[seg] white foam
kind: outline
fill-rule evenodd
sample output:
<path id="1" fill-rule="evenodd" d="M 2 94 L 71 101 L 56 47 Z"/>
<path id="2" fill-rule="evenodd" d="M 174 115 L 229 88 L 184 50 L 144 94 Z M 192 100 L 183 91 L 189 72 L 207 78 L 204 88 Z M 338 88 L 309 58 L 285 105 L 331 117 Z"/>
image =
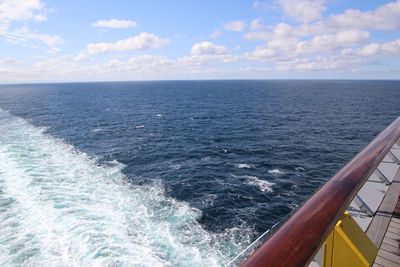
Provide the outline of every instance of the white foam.
<path id="1" fill-rule="evenodd" d="M 90 132 L 99 132 L 103 130 L 102 128 L 95 128 L 90 130 L 92 131 Z"/>
<path id="2" fill-rule="evenodd" d="M 247 176 L 242 176 L 244 177 L 246 181 L 245 182 L 246 184 L 253 185 L 259 188 L 259 190 L 263 191 L 264 192 L 273 192 L 272 186 L 275 184 L 264 180 L 262 180 L 255 176 L 251 176 L 245 175 Z"/>
<path id="3" fill-rule="evenodd" d="M 140 129 L 138 128 L 144 128 L 146 126 L 142 125 L 138 125 L 134 128 Z"/>
<path id="4" fill-rule="evenodd" d="M 286 173 L 278 169 L 272 169 L 267 171 L 269 172 L 267 173 L 275 175 L 281 175 Z"/>
<path id="5" fill-rule="evenodd" d="M 201 216 L 201 211 L 166 196 L 161 185 L 134 186 L 126 182 L 126 178 L 121 171 L 123 165 L 113 162 L 108 166 L 100 165 L 92 158 L 60 140 L 51 137 L 22 119 L 11 115 L 0 109 L 0 265 L 49 266 L 185 266 L 219 266 L 224 264 L 249 241 L 248 235 L 235 229 L 231 229 L 219 235 L 206 232 L 197 221 Z M 238 239 L 243 239 L 243 243 L 239 245 Z"/>
<path id="6" fill-rule="evenodd" d="M 298 171 L 303 171 L 306 169 L 303 167 L 295 167 L 295 170 Z"/>
<path id="7" fill-rule="evenodd" d="M 171 167 L 170 168 L 177 170 L 178 170 L 182 167 L 181 166 L 180 164 L 174 164 L 169 166 Z"/>
<path id="8" fill-rule="evenodd" d="M 158 117 L 162 117 L 164 115 L 160 114 L 155 115 Z"/>
<path id="9" fill-rule="evenodd" d="M 244 169 L 242 168 L 250 169 L 248 168 L 253 168 L 254 166 L 255 165 L 241 163 L 240 164 L 236 164 L 234 165 L 238 168 Z"/>
<path id="10" fill-rule="evenodd" d="M 293 202 L 290 203 L 289 204 L 288 202 L 287 207 L 293 210 L 295 210 L 298 206 L 299 205 Z"/>

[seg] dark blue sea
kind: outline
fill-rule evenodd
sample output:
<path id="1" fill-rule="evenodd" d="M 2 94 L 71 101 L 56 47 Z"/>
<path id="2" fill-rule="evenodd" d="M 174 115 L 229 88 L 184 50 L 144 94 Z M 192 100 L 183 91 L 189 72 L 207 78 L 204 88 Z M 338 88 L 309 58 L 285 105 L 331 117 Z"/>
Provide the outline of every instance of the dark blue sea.
<path id="1" fill-rule="evenodd" d="M 400 114 L 400 81 L 277 81 L 175 81 L 76 83 L 11 85 L 0 85 L 0 265 L 53 266 L 222 266 L 274 224 L 282 220 L 310 196 Z"/>

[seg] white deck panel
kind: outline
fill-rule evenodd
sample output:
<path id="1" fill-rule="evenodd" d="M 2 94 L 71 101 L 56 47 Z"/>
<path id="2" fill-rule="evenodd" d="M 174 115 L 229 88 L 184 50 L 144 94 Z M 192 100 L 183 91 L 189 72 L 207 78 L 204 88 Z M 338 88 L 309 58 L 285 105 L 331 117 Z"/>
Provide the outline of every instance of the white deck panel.
<path id="1" fill-rule="evenodd" d="M 389 187 L 383 183 L 371 182 L 367 181 L 357 194 L 374 213 L 376 212 L 386 192 Z"/>
<path id="2" fill-rule="evenodd" d="M 384 158 L 382 161 L 383 162 L 395 163 L 394 159 L 389 155 L 389 152 Z"/>
<path id="3" fill-rule="evenodd" d="M 374 172 L 369 178 L 368 181 L 379 182 L 383 183 L 382 182 L 380 179 L 378 174 L 376 173 L 378 172 Z"/>
<path id="4" fill-rule="evenodd" d="M 400 149 L 393 149 L 393 148 L 390 150 L 397 159 L 400 160 Z"/>
<path id="5" fill-rule="evenodd" d="M 378 167 L 378 168 L 385 176 L 390 182 L 392 182 L 395 175 L 396 174 L 399 167 L 400 166 L 395 163 L 393 163 L 381 162 Z"/>

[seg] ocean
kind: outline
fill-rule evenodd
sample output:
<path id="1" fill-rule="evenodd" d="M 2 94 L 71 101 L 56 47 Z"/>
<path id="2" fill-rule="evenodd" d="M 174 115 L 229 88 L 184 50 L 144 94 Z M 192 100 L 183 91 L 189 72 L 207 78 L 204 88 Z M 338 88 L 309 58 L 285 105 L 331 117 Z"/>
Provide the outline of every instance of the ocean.
<path id="1" fill-rule="evenodd" d="M 49 266 L 223 266 L 271 226 L 288 216 L 400 114 L 400 81 L 388 81 L 250 80 L 222 81 L 172 81 L 73 83 L 9 85 L 0 85 L 0 265 Z"/>

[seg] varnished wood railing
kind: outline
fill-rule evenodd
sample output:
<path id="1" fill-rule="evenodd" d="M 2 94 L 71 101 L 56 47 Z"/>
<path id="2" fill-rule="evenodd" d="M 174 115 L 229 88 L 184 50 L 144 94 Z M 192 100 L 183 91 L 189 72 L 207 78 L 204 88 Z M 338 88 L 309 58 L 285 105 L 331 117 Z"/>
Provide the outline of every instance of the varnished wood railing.
<path id="1" fill-rule="evenodd" d="M 400 136 L 400 116 L 382 132 L 341 170 L 334 176 L 320 189 L 299 209 L 291 216 L 289 220 L 278 229 L 274 234 L 243 262 L 241 266 L 246 267 L 251 267 L 255 266 L 260 267 L 302 267 L 307 265 L 312 259 L 352 200 L 360 189 L 377 167 L 389 150 Z"/>

